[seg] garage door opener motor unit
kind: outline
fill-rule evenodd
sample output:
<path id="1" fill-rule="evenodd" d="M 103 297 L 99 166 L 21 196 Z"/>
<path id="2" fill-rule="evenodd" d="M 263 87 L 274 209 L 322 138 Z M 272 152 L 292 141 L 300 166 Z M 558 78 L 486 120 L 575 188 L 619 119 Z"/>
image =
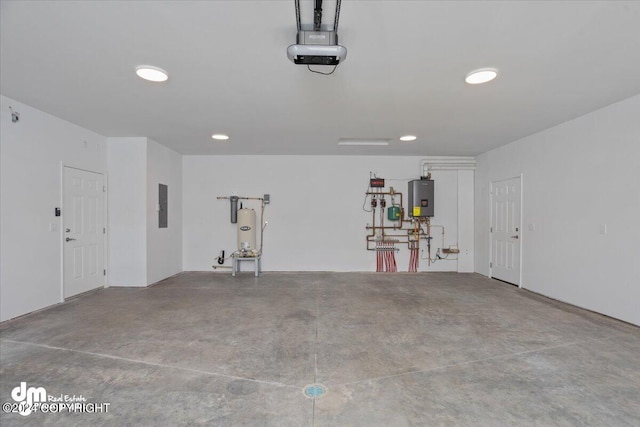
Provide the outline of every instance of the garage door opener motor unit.
<path id="1" fill-rule="evenodd" d="M 337 31 L 341 4 L 341 0 L 337 0 L 333 27 L 322 26 L 322 0 L 315 0 L 314 5 L 314 22 L 312 26 L 301 25 L 300 10 L 300 0 L 295 0 L 297 32 L 296 44 L 290 45 L 287 49 L 287 55 L 290 60 L 296 64 L 307 65 L 327 65 L 335 67 L 346 59 L 347 51 L 345 47 L 338 44 L 338 36 Z"/>

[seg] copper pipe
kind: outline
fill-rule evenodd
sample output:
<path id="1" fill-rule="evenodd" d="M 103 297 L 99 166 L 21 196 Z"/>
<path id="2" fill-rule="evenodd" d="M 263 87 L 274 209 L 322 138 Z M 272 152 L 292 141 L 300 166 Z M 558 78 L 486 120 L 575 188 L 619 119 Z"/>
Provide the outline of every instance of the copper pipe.
<path id="1" fill-rule="evenodd" d="M 376 250 L 370 247 L 370 243 L 376 243 L 372 239 L 376 237 L 375 230 L 381 230 L 384 237 L 395 237 L 403 239 L 398 241 L 397 242 L 399 244 L 406 244 L 409 246 L 412 242 L 407 235 L 386 234 L 383 230 L 393 230 L 400 231 L 400 230 L 409 232 L 412 231 L 418 235 L 417 243 L 419 248 L 420 232 L 420 224 L 423 220 L 419 218 L 413 220 L 415 221 L 411 226 L 411 228 L 404 228 L 404 222 L 409 222 L 410 218 L 405 218 L 405 211 L 403 201 L 403 194 L 400 192 L 371 192 L 367 191 L 365 195 L 374 196 L 399 196 L 400 200 L 400 217 L 398 225 L 390 226 L 384 226 L 384 210 L 381 206 L 380 216 L 381 215 L 380 225 L 376 226 L 376 208 L 372 206 L 372 226 L 366 226 L 365 230 L 371 230 L 371 234 L 366 234 L 366 246 L 367 250 Z M 425 220 L 429 225 L 429 217 Z M 428 231 L 426 236 L 430 236 L 430 231 Z"/>
<path id="2" fill-rule="evenodd" d="M 371 238 L 375 236 L 367 236 L 366 242 L 367 244 L 367 250 L 374 250 L 376 249 L 370 247 L 369 243 L 378 243 L 374 240 Z M 401 240 L 399 239 L 395 240 L 394 238 L 394 242 L 390 242 L 389 240 L 385 240 L 385 242 L 393 243 L 398 244 L 408 244 L 409 240 Z M 405 239 L 408 237 L 405 235 L 386 235 L 386 237 L 390 237 L 405 238 Z"/>
<path id="3" fill-rule="evenodd" d="M 399 192 L 366 192 L 366 195 L 387 195 L 392 196 L 399 195 L 400 199 L 400 203 L 399 203 L 401 211 L 400 222 L 398 226 L 391 227 L 391 228 L 402 229 L 403 223 L 403 221 L 408 221 L 408 219 L 404 218 L 404 215 L 403 194 Z"/>
<path id="4" fill-rule="evenodd" d="M 402 193 L 394 192 L 385 192 L 375 193 L 368 190 L 365 194 L 369 196 L 381 195 L 394 196 L 400 196 L 400 224 L 396 225 L 386 226 L 375 226 L 375 212 L 373 213 L 374 221 L 373 227 L 368 225 L 366 228 L 367 230 L 378 229 L 386 230 L 390 229 L 399 230 L 410 230 L 406 228 L 402 228 L 404 221 L 408 222 L 410 220 L 404 217 L 405 211 L 404 209 Z"/>
<path id="5" fill-rule="evenodd" d="M 375 212 L 376 208 L 372 206 L 372 212 L 373 222 L 373 226 L 371 227 L 367 226 L 366 229 L 371 229 L 372 231 L 371 235 L 367 234 L 366 239 L 366 246 L 367 250 L 374 250 L 369 248 L 369 242 L 371 237 L 375 237 Z"/>
<path id="6" fill-rule="evenodd" d="M 445 238 L 444 240 L 445 233 L 445 227 L 441 225 L 430 225 L 430 228 L 437 227 L 441 228 L 442 230 L 441 235 L 442 239 L 441 248 L 445 249 L 444 248 Z"/>
<path id="7" fill-rule="evenodd" d="M 396 226 L 380 226 L 374 227 L 370 226 L 366 226 L 366 229 L 373 229 L 371 228 L 380 229 L 387 229 L 404 230 L 411 230 L 409 229 L 402 229 Z"/>

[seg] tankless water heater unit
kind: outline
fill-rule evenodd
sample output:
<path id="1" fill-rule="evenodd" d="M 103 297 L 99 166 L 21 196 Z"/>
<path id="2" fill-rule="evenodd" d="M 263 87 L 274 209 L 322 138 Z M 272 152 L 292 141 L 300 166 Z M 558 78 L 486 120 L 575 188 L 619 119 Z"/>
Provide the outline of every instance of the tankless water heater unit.
<path id="1" fill-rule="evenodd" d="M 413 180 L 408 182 L 408 209 L 409 217 L 415 218 L 428 217 L 434 217 L 434 181 L 429 179 L 420 179 L 418 180 Z"/>

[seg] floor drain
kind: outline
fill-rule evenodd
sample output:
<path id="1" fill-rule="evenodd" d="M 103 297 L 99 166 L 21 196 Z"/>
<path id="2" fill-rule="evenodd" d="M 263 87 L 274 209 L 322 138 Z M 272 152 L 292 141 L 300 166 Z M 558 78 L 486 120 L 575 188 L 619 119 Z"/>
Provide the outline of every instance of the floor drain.
<path id="1" fill-rule="evenodd" d="M 326 393 L 326 387 L 320 384 L 312 384 L 310 385 L 305 386 L 303 392 L 306 397 L 313 399 L 321 397 Z"/>

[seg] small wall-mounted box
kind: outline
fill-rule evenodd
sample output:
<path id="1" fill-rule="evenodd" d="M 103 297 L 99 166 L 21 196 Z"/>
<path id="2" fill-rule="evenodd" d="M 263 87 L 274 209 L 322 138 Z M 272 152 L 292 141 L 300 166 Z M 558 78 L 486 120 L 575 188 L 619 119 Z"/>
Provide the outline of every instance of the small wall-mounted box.
<path id="1" fill-rule="evenodd" d="M 382 178 L 370 178 L 370 187 L 373 188 L 384 188 L 385 186 L 385 180 Z"/>

